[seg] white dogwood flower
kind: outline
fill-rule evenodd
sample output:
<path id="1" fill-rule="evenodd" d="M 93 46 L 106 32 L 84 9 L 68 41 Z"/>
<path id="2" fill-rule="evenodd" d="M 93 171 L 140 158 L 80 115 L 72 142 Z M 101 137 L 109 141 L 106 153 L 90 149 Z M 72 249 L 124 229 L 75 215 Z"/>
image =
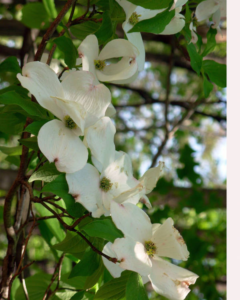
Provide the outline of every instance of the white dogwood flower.
<path id="1" fill-rule="evenodd" d="M 55 119 L 45 124 L 40 130 L 38 137 L 38 143 L 40 149 L 50 162 L 54 162 L 59 171 L 68 173 L 75 172 L 84 167 L 87 161 L 88 155 L 87 149 L 78 136 L 83 135 L 85 129 L 93 124 L 104 115 L 107 108 L 111 100 L 111 95 L 109 90 L 102 84 L 94 85 L 94 77 L 90 72 L 82 71 L 78 71 L 71 73 L 60 83 L 56 74 L 48 65 L 40 62 L 32 62 L 27 64 L 23 67 L 22 74 L 18 74 L 17 77 L 23 86 L 36 98 L 40 105 L 47 109 L 60 119 L 61 121 Z"/>
<path id="2" fill-rule="evenodd" d="M 151 224 L 150 220 L 146 213 L 131 203 L 118 204 L 113 201 L 111 205 L 112 218 L 117 227 L 124 233 L 124 238 L 117 239 L 112 243 L 106 244 L 103 250 L 105 254 L 118 259 L 119 263 L 115 264 L 107 260 L 103 256 L 103 262 L 113 277 L 120 277 L 122 271 L 126 269 L 137 272 L 143 276 L 147 276 L 151 282 L 154 290 L 158 293 L 172 300 L 183 300 L 190 291 L 188 287 L 190 284 L 194 284 L 198 276 L 187 270 L 174 265 L 162 259 L 161 257 L 167 257 L 182 260 L 187 260 L 189 253 L 185 243 L 181 235 L 173 226 L 173 221 L 170 217 L 162 224 Z"/>
<path id="3" fill-rule="evenodd" d="M 117 39 L 113 40 L 106 44 L 104 48 L 99 52 L 99 47 L 97 37 L 94 35 L 88 35 L 82 42 L 79 47 L 78 50 L 79 55 L 82 59 L 82 69 L 93 73 L 95 77 L 95 84 L 98 84 L 98 81 L 108 82 L 123 83 L 127 83 L 131 81 L 135 78 L 138 71 L 138 68 L 136 59 L 139 54 L 138 50 L 133 44 L 126 40 L 122 39 Z M 114 58 L 122 58 L 117 62 L 108 64 L 108 60 L 112 59 Z"/>
<path id="4" fill-rule="evenodd" d="M 129 41 L 138 48 L 140 54 L 137 58 L 138 67 L 140 71 L 144 69 L 145 57 L 145 48 L 143 42 L 142 37 L 140 32 L 135 32 L 129 33 L 130 30 L 139 22 L 143 20 L 150 19 L 154 17 L 158 14 L 166 10 L 167 8 L 156 10 L 146 9 L 140 6 L 135 5 L 128 1 L 124 0 L 116 0 L 123 9 L 126 15 L 126 21 L 121 25 Z M 175 0 L 171 10 L 176 8 L 176 12 L 175 16 L 162 32 L 159 32 L 159 34 L 174 34 L 182 30 L 185 24 L 183 15 L 179 14 L 181 10 L 181 6 L 185 4 L 189 0 Z"/>
<path id="5" fill-rule="evenodd" d="M 92 213 L 93 217 L 100 217 L 102 214 L 109 215 L 111 201 L 122 193 L 129 190 L 138 184 L 137 180 L 133 177 L 132 170 L 131 161 L 129 157 L 126 153 L 115 151 L 115 147 L 113 139 L 116 129 L 112 122 L 107 116 L 101 119 L 93 126 L 88 129 L 85 137 L 87 137 L 85 142 L 91 150 L 92 154 L 92 160 L 95 166 L 88 164 L 82 169 L 74 173 L 65 175 L 69 188 L 69 193 L 72 194 L 76 201 L 79 202 L 88 209 Z M 137 204 L 138 200 L 132 197 L 129 201 Z"/>
<path id="6" fill-rule="evenodd" d="M 212 15 L 213 25 L 214 26 L 211 27 L 219 29 L 219 25 L 221 18 L 226 18 L 226 0 L 205 0 L 207 1 L 203 1 L 197 5 L 196 12 L 195 12 L 197 20 L 200 22 L 204 20 L 208 20 Z"/>

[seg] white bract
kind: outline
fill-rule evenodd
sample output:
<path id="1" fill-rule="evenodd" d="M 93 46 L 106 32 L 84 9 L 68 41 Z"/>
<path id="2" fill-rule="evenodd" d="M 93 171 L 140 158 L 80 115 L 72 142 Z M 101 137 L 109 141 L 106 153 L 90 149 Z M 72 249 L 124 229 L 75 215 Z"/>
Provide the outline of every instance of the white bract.
<path id="1" fill-rule="evenodd" d="M 110 103 L 111 99 L 110 91 L 102 84 L 94 85 L 94 77 L 90 72 L 80 71 L 69 73 L 61 83 L 52 69 L 46 64 L 39 62 L 32 62 L 27 64 L 23 67 L 22 74 L 18 74 L 17 77 L 23 86 L 36 98 L 40 105 L 47 109 L 61 120 L 53 120 L 45 124 L 40 130 L 38 137 L 38 143 L 40 149 L 50 162 L 54 162 L 59 171 L 69 173 L 75 172 L 83 168 L 87 161 L 88 153 L 86 148 L 78 135 L 83 135 L 86 128 L 92 125 L 100 118 L 105 115 L 106 110 Z"/>
<path id="2" fill-rule="evenodd" d="M 189 28 L 191 32 L 191 42 L 190 40 L 189 44 L 191 43 L 195 43 L 193 44 L 197 43 L 198 39 L 198 37 L 196 33 L 196 26 L 193 25 L 193 22 L 191 22 L 189 26 Z"/>
<path id="3" fill-rule="evenodd" d="M 221 18 L 226 18 L 226 0 L 207 0 L 205 1 L 204 1 L 197 5 L 196 12 L 195 12 L 197 20 L 200 22 L 204 20 L 208 20 L 212 15 L 213 24 L 213 28 L 219 29 L 219 25 Z"/>
<path id="4" fill-rule="evenodd" d="M 95 35 L 89 35 L 83 40 L 78 49 L 79 57 L 83 58 L 82 59 L 82 69 L 93 73 L 95 77 L 95 84 L 99 83 L 98 81 L 108 82 L 123 83 L 127 83 L 131 82 L 133 78 L 135 79 L 138 72 L 138 68 L 136 59 L 139 54 L 138 50 L 133 44 L 126 40 L 122 39 L 116 39 L 111 41 L 99 52 L 99 48 L 98 41 Z M 108 63 L 107 61 L 111 59 L 118 59 L 121 58 L 118 62 L 114 63 Z"/>
<path id="5" fill-rule="evenodd" d="M 111 212 L 112 218 L 117 227 L 124 233 L 125 238 L 116 239 L 113 243 L 109 243 L 105 245 L 103 252 L 109 256 L 117 258 L 119 263 L 115 264 L 103 258 L 104 263 L 113 277 L 120 277 L 121 273 L 124 269 L 131 270 L 137 272 L 143 276 L 147 276 L 151 282 L 154 290 L 158 293 L 172 300 L 183 300 L 191 290 L 187 287 L 191 284 L 194 284 L 198 276 L 187 270 L 174 265 L 162 259 L 161 257 L 167 257 L 182 260 L 187 260 L 189 255 L 186 245 L 181 235 L 173 226 L 173 221 L 170 217 L 162 224 L 151 224 L 150 220 L 146 213 L 136 206 L 130 203 L 119 204 L 112 201 L 111 208 Z"/>

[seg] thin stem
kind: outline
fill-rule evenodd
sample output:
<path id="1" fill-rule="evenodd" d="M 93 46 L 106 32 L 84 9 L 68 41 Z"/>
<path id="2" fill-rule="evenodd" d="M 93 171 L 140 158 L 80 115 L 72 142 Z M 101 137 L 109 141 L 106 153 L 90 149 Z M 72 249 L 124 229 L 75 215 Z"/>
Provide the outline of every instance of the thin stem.
<path id="1" fill-rule="evenodd" d="M 39 61 L 41 58 L 44 51 L 45 50 L 47 41 L 51 38 L 57 27 L 64 17 L 69 9 L 73 4 L 75 0 L 68 0 L 67 2 L 62 9 L 55 20 L 53 22 L 44 35 L 40 44 L 37 52 L 34 59 L 35 61 Z"/>

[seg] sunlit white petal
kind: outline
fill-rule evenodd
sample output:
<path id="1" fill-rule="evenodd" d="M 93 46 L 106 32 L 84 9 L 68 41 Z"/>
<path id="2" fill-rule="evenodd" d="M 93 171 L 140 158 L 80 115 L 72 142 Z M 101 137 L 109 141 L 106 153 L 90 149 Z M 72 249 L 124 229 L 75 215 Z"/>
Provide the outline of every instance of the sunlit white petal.
<path id="1" fill-rule="evenodd" d="M 143 184 L 145 191 L 146 194 L 150 193 L 155 187 L 157 182 L 158 181 L 160 176 L 161 176 L 164 165 L 164 163 L 163 162 L 159 162 L 158 166 L 153 168 L 151 168 L 145 172 L 143 176 L 141 177 L 139 181 Z"/>
<path id="2" fill-rule="evenodd" d="M 174 300 L 183 300 L 187 295 L 190 291 L 189 286 L 190 285 L 195 283 L 198 277 L 197 275 L 187 270 L 172 264 L 159 258 L 160 259 L 152 259 L 152 266 L 151 273 L 149 276 L 151 282 L 154 290 L 161 295 L 169 299 Z"/>
<path id="3" fill-rule="evenodd" d="M 87 144 L 91 151 L 92 155 L 100 164 L 101 162 L 102 167 L 100 171 L 102 171 L 102 168 L 106 168 L 106 167 L 114 161 L 115 153 L 114 134 L 115 136 L 116 129 L 112 122 L 110 118 L 106 117 L 103 117 L 96 123 L 92 126 L 88 128 L 85 135 L 85 139 Z"/>
<path id="4" fill-rule="evenodd" d="M 69 187 L 69 193 L 75 198 L 76 202 L 80 203 L 90 212 L 92 212 L 92 217 L 97 217 L 102 216 L 103 212 L 101 200 L 101 192 L 99 188 L 100 180 L 99 174 L 96 168 L 89 164 L 86 164 L 82 169 L 77 172 L 66 175 L 66 179 Z"/>
<path id="5" fill-rule="evenodd" d="M 155 226 L 154 231 L 152 238 L 152 240 L 156 246 L 157 250 L 156 255 L 163 257 L 167 257 L 176 259 L 181 260 L 187 260 L 189 256 L 189 252 L 188 252 L 186 244 L 183 239 L 178 230 L 173 227 L 174 221 L 170 218 L 168 218 L 163 224 L 158 226 L 157 231 Z"/>
<path id="6" fill-rule="evenodd" d="M 122 272 L 125 270 L 121 268 L 118 263 L 114 263 L 110 261 L 103 256 L 102 255 L 103 262 L 105 266 L 113 277 L 116 278 L 120 277 Z M 107 255 L 113 258 L 117 258 L 117 255 L 112 248 L 112 244 L 113 243 L 109 242 L 104 247 L 102 252 Z"/>
<path id="7" fill-rule="evenodd" d="M 47 109 L 57 116 L 61 115 L 61 113 L 53 100 L 50 96 L 56 96 L 62 98 L 63 96 L 63 90 L 57 76 L 53 70 L 49 66 L 44 63 L 38 62 L 30 62 L 23 67 L 22 71 L 22 75 L 18 73 L 17 77 L 23 87 L 29 90 L 29 91 L 37 100 L 41 106 Z"/>
<path id="8" fill-rule="evenodd" d="M 145 276 L 150 274 L 151 270 L 152 263 L 149 257 L 146 252 L 143 244 L 138 242 L 133 241 L 131 238 L 125 237 L 127 238 L 116 239 L 113 244 L 112 248 L 117 255 L 118 259 L 121 261 L 119 265 L 123 269 L 135 271 L 141 275 Z"/>
<path id="9" fill-rule="evenodd" d="M 197 5 L 196 12 L 195 11 L 196 17 L 199 22 L 207 19 L 211 17 L 210 16 L 218 10 L 220 6 L 218 0 L 205 0 L 207 1 L 203 1 Z"/>
<path id="10" fill-rule="evenodd" d="M 66 128 L 63 122 L 56 120 L 52 120 L 44 125 L 40 130 L 38 136 L 38 144 L 40 149 L 50 162 L 55 162 L 56 168 L 61 172 L 72 173 L 77 171 L 83 168 L 87 161 L 88 155 L 88 151 L 79 137 L 75 135 L 71 129 Z"/>
<path id="11" fill-rule="evenodd" d="M 149 218 L 147 214 L 137 206 L 130 203 L 119 204 L 112 200 L 111 205 L 111 210 L 110 210 L 113 221 L 118 228 L 124 233 L 124 235 L 129 237 L 136 241 L 143 243 L 150 240 L 152 235 L 152 226 Z"/>

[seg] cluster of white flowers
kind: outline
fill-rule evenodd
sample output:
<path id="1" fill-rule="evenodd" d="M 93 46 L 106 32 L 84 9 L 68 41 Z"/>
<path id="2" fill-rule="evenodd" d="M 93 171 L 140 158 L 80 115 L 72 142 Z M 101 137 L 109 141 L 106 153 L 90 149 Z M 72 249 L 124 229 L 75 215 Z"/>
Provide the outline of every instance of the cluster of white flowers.
<path id="1" fill-rule="evenodd" d="M 160 257 L 166 257 L 181 260 L 187 260 L 189 253 L 182 237 L 173 226 L 173 220 L 169 218 L 162 224 L 151 224 L 150 220 L 146 213 L 136 205 L 139 201 L 144 203 L 147 207 L 152 207 L 146 195 L 153 190 L 161 174 L 163 163 L 159 163 L 157 167 L 149 169 L 139 180 L 133 177 L 132 163 L 128 154 L 115 150 L 114 137 L 116 130 L 114 125 L 110 118 L 115 111 L 111 103 L 111 94 L 108 88 L 100 82 L 129 83 L 137 77 L 139 70 L 143 69 L 145 60 L 144 47 L 140 33 L 128 33 L 129 29 L 137 22 L 154 16 L 163 10 L 148 10 L 134 5 L 124 0 L 117 0 L 126 12 L 126 20 L 122 25 L 129 40 L 119 39 L 112 40 L 99 52 L 98 40 L 95 35 L 89 35 L 83 40 L 78 49 L 79 56 L 82 64 L 82 71 L 70 70 L 60 81 L 56 73 L 47 65 L 41 62 L 31 62 L 25 65 L 21 74 L 16 75 L 20 82 L 36 99 L 40 105 L 48 110 L 56 117 L 42 126 L 38 135 L 38 146 L 49 162 L 54 162 L 58 171 L 66 173 L 66 178 L 69 188 L 69 193 L 91 213 L 93 217 L 97 218 L 103 215 L 110 216 L 115 224 L 124 234 L 124 238 L 117 239 L 112 243 L 106 244 L 103 251 L 107 255 L 117 258 L 118 262 L 114 264 L 103 257 L 104 264 L 114 277 L 120 277 L 122 270 L 131 270 L 139 273 L 142 277 L 144 283 L 150 280 L 155 291 L 170 299 L 180 300 L 185 298 L 189 291 L 189 285 L 195 283 L 198 275 L 170 263 Z M 185 22 L 183 16 L 179 14 L 182 6 L 188 0 L 177 0 L 171 9 L 175 9 L 176 13 L 173 19 L 161 34 L 172 34 L 180 31 L 184 26 Z M 92 164 L 87 163 L 90 149 Z M 118 58 L 116 64 L 108 61 L 114 58 Z"/>

